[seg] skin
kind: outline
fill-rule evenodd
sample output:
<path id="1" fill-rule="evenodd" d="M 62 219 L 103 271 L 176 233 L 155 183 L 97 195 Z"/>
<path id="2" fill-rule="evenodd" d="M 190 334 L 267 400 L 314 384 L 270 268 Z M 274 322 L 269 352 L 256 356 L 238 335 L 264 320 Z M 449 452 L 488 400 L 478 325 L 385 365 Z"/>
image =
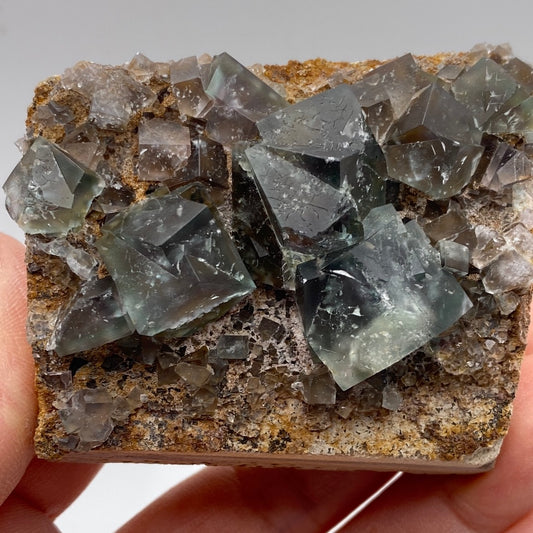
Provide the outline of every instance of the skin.
<path id="1" fill-rule="evenodd" d="M 323 472 L 249 468 L 209 467 L 175 487 L 142 511 L 120 529 L 120 533 L 189 531 L 200 532 L 323 532 L 334 525 L 389 478 L 391 474 L 371 472 Z M 533 532 L 533 336 L 530 335 L 510 429 L 495 469 L 487 473 L 470 476 L 428 476 L 404 475 L 397 483 L 346 527 L 345 531 L 372 532 Z M 33 363 L 25 335 L 25 275 L 22 245 L 9 237 L 0 234 L 0 339 L 0 473 L 0 532 L 59 531 L 52 522 L 83 490 L 98 471 L 98 466 L 49 463 L 33 457 L 32 437 L 36 414 L 36 401 L 33 389 Z"/>

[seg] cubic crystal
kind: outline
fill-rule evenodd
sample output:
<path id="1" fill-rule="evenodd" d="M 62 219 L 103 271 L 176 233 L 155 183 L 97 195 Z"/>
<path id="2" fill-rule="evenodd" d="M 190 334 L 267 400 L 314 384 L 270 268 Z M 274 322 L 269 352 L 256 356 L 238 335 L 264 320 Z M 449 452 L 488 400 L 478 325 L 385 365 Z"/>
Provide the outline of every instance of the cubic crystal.
<path id="1" fill-rule="evenodd" d="M 221 315 L 255 287 L 228 235 L 216 220 L 207 206 L 184 199 L 177 191 L 160 197 L 148 198 L 123 211 L 102 227 L 103 236 L 95 243 L 117 287 L 120 299 L 137 332 L 143 335 L 154 335 L 171 328 L 176 335 L 186 335 L 201 325 Z M 164 217 L 165 225 L 160 223 Z"/>
<path id="2" fill-rule="evenodd" d="M 93 200 L 105 188 L 103 179 L 73 159 L 56 145 L 39 136 L 32 144 L 20 162 L 15 168 L 4 185 L 6 196 L 6 206 L 10 215 L 27 234 L 50 234 L 65 235 L 68 231 L 81 226 Z"/>
<path id="3" fill-rule="evenodd" d="M 473 305 L 452 275 L 442 270 L 438 253 L 432 248 L 420 227 L 413 220 L 404 226 L 393 206 L 389 204 L 372 210 L 363 221 L 365 240 L 357 245 L 323 260 L 315 260 L 299 265 L 297 273 L 297 297 L 307 339 L 311 348 L 330 370 L 337 384 L 345 390 L 389 366 L 442 332 L 460 318 Z"/>

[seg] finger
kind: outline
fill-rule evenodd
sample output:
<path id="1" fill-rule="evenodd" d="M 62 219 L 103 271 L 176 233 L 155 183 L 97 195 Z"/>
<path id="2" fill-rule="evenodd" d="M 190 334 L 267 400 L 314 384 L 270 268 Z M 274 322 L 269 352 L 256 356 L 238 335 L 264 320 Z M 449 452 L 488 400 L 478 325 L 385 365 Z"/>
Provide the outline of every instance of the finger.
<path id="1" fill-rule="evenodd" d="M 63 512 L 78 496 L 87 486 L 100 469 L 102 465 L 92 465 L 68 463 L 53 463 L 34 458 L 14 492 L 16 498 L 25 502 L 32 507 L 53 519 Z"/>
<path id="2" fill-rule="evenodd" d="M 34 389 L 34 369 L 31 351 L 26 339 L 25 329 L 26 313 L 26 283 L 24 261 L 24 249 L 22 245 L 10 237 L 0 234 L 0 337 L 2 341 L 0 345 L 0 504 L 15 487 L 31 459 L 33 452 L 33 434 L 36 416 L 36 399 Z"/>
<path id="3" fill-rule="evenodd" d="M 450 476 L 443 477 L 429 476 L 425 477 L 405 476 L 382 497 L 351 524 L 351 531 L 366 531 L 376 526 L 380 531 L 470 531 L 497 532 L 504 531 L 521 521 L 532 522 L 533 498 L 533 420 L 531 413 L 533 405 L 533 347 L 530 343 L 523 361 L 520 383 L 515 401 L 511 425 L 495 469 L 487 473 L 471 477 Z"/>
<path id="4" fill-rule="evenodd" d="M 285 469 L 236 468 L 228 467 L 211 467 L 205 469 L 168 492 L 149 506 L 120 529 L 120 533 L 130 533 L 150 531 L 180 532 L 187 531 L 204 532 L 217 531 L 217 533 L 245 531 L 249 533 L 269 531 L 289 531 L 322 532 L 333 526 L 361 501 L 365 499 L 376 490 L 390 477 L 390 473 L 365 472 L 334 472 Z"/>
<path id="5" fill-rule="evenodd" d="M 0 530 L 3 533 L 24 533 L 28 532 L 49 533 L 59 533 L 59 529 L 54 525 L 52 520 L 47 516 L 27 503 L 23 500 L 18 500 L 15 496 L 10 496 L 1 507 L 0 520 Z"/>

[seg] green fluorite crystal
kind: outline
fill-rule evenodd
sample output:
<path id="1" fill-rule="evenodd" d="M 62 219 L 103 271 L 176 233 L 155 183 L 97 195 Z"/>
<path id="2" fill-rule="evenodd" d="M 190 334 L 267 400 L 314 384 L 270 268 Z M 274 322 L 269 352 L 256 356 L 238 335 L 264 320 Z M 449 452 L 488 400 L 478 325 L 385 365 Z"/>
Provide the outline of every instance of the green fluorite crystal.
<path id="1" fill-rule="evenodd" d="M 27 234 L 51 234 L 64 235 L 70 230 L 81 227 L 93 200 L 105 188 L 103 179 L 75 160 L 57 146 L 43 138 L 39 137 L 32 144 L 20 162 L 13 171 L 4 185 L 7 209 L 11 216 Z"/>
<path id="2" fill-rule="evenodd" d="M 386 368 L 420 347 L 455 323 L 473 305 L 453 276 L 441 268 L 440 257 L 416 222 L 412 221 L 405 225 L 391 204 L 372 210 L 364 220 L 364 241 L 339 253 L 299 265 L 297 276 L 297 297 L 309 346 L 330 369 L 337 384 L 345 390 Z"/>
<path id="3" fill-rule="evenodd" d="M 32 132 L 59 131 L 56 144 L 37 136 L 5 184 L 8 211 L 29 235 L 35 273 L 47 270 L 68 297 L 55 316 L 55 331 L 36 337 L 49 349 L 64 357 L 115 342 L 120 353 L 139 349 L 143 363 L 156 366 L 158 386 L 180 383 L 188 389 L 191 416 L 212 416 L 217 404 L 217 390 L 231 365 L 249 365 L 250 381 L 241 385 L 258 395 L 270 379 L 277 386 L 283 371 L 263 372 L 267 365 L 292 365 L 288 353 L 308 361 L 290 375 L 290 391 L 310 405 L 334 405 L 340 388 L 347 389 L 387 368 L 415 350 L 434 355 L 446 341 L 476 366 L 496 342 L 492 339 L 494 322 L 513 313 L 533 281 L 533 164 L 533 68 L 515 58 L 479 55 L 426 72 L 410 53 L 369 71 L 350 86 L 340 71 L 323 85 L 326 90 L 290 105 L 271 82 L 225 54 L 158 64 L 139 54 L 126 67 L 111 67 L 82 62 L 67 71 L 34 110 Z M 93 392 L 79 391 L 67 401 L 59 416 L 74 446 L 84 450 L 105 440 L 121 416 L 137 407 L 137 392 L 127 402 L 98 389 Z M 204 327 L 212 343 L 187 354 L 175 350 L 177 338 L 190 335 Z M 403 399 L 395 383 L 387 383 L 377 404 L 387 409 L 398 409 Z M 295 288 L 301 321 L 268 314 L 281 301 L 293 306 Z M 479 349 L 486 312 L 492 316 L 484 347 Z M 318 359 L 292 344 L 303 337 Z M 464 334 L 465 322 L 477 323 L 473 335 Z M 212 323 L 232 310 L 223 327 Z M 490 212 L 505 213 L 494 224 Z M 446 360 L 449 369 L 461 366 Z"/>
<path id="4" fill-rule="evenodd" d="M 102 228 L 103 236 L 97 241 L 96 245 L 117 287 L 121 301 L 137 332 L 143 335 L 154 335 L 171 328 L 177 336 L 190 333 L 206 320 L 216 319 L 240 299 L 251 292 L 255 286 L 244 266 L 230 238 L 206 205 L 185 199 L 177 191 L 164 196 L 145 199 L 120 213 Z"/>

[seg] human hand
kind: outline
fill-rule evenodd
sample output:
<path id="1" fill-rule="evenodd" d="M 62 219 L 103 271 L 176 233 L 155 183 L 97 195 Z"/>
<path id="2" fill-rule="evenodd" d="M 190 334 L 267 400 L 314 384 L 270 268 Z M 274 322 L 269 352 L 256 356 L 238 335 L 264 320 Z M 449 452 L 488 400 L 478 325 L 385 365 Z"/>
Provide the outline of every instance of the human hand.
<path id="1" fill-rule="evenodd" d="M 392 474 L 372 472 L 340 472 L 220 467 L 209 467 L 172 489 L 141 512 L 120 529 L 120 533 L 189 531 L 200 532 L 324 532 L 333 526 L 384 483 Z M 533 386 L 533 337 L 532 333 L 524 362 L 510 430 L 495 469 L 483 474 L 467 476 L 405 475 L 380 498 L 346 526 L 345 531 L 414 532 L 533 532 Z M 25 276 L 22 245 L 8 237 L 0 235 L 0 365 L 0 503 L 0 532 L 58 532 L 52 522 L 82 491 L 99 469 L 93 465 L 51 463 L 33 458 L 33 434 L 36 412 L 31 351 L 25 338 Z"/>

